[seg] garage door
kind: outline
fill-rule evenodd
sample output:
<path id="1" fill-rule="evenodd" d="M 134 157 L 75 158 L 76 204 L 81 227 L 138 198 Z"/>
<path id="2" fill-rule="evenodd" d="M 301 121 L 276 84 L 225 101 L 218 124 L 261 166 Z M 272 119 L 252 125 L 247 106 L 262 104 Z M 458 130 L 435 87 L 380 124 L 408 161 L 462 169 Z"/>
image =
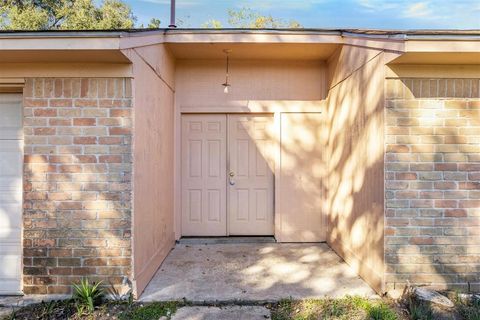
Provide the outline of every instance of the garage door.
<path id="1" fill-rule="evenodd" d="M 274 227 L 273 217 L 274 187 L 273 162 L 273 140 L 270 135 L 273 130 L 273 117 L 269 115 L 235 115 L 214 114 L 210 115 L 182 115 L 182 236 L 264 235 L 273 235 Z"/>
<path id="2" fill-rule="evenodd" d="M 22 213 L 22 180 L 23 158 L 23 136 L 22 113 L 22 96 L 19 94 L 0 94 L 0 285 L 0 294 L 21 294 L 22 254 L 21 235 Z"/>

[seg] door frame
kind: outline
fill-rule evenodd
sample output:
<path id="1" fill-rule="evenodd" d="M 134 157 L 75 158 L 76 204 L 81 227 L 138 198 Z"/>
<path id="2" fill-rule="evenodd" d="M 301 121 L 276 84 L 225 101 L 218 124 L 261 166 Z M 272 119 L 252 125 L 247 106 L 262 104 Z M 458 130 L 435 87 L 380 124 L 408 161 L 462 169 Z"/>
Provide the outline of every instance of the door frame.
<path id="1" fill-rule="evenodd" d="M 278 189 L 276 186 L 280 185 L 280 157 L 281 153 L 280 146 L 280 118 L 281 114 L 272 110 L 265 111 L 263 110 L 250 110 L 240 107 L 236 108 L 228 107 L 214 107 L 210 108 L 181 108 L 175 113 L 174 126 L 174 233 L 176 241 L 182 237 L 182 197 L 181 193 L 182 183 L 181 163 L 182 159 L 181 144 L 182 143 L 181 128 L 182 115 L 187 114 L 224 114 L 227 116 L 230 114 L 255 116 L 256 115 L 268 115 L 272 116 L 274 123 L 275 144 L 274 163 L 274 169 L 273 173 L 274 177 L 273 209 L 274 237 L 279 233 L 278 227 L 280 224 L 278 222 L 281 218 L 276 204 L 278 196 Z M 229 233 L 227 221 L 227 237 Z"/>

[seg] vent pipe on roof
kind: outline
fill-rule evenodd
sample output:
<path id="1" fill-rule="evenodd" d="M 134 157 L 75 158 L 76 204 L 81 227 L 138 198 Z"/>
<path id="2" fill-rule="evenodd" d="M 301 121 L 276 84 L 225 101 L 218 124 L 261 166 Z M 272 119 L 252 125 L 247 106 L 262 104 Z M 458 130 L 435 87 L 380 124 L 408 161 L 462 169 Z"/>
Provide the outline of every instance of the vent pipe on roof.
<path id="1" fill-rule="evenodd" d="M 177 27 L 175 23 L 175 10 L 176 12 L 175 0 L 171 0 L 170 17 L 170 25 L 167 27 L 171 28 L 175 28 Z"/>

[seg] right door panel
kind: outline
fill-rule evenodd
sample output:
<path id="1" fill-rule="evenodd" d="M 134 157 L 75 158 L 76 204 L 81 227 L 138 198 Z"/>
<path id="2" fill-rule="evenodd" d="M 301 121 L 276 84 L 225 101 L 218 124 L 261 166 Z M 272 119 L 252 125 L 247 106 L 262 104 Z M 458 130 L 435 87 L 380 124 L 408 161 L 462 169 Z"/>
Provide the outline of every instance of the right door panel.
<path id="1" fill-rule="evenodd" d="M 273 235 L 274 231 L 274 173 L 274 136 L 273 117 L 269 115 L 257 115 L 253 116 L 243 115 L 228 115 L 228 161 L 229 169 L 227 173 L 228 203 L 227 210 L 229 235 Z"/>

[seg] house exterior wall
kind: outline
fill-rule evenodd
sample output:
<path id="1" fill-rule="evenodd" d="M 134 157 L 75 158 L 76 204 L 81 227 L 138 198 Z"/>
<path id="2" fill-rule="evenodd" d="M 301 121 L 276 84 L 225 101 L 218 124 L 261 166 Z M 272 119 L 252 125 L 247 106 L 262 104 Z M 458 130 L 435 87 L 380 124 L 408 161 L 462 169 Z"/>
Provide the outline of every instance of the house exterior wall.
<path id="1" fill-rule="evenodd" d="M 178 60 L 176 66 L 176 105 L 183 108 L 190 107 L 195 108 L 208 107 L 212 108 L 225 107 L 248 107 L 251 101 L 312 101 L 324 99 L 325 95 L 325 66 L 323 61 L 259 60 L 231 60 L 229 68 L 229 81 L 231 85 L 229 94 L 224 94 L 221 84 L 225 82 L 226 60 Z"/>
<path id="2" fill-rule="evenodd" d="M 123 52 L 133 61 L 134 83 L 134 103 L 135 107 L 133 149 L 133 167 L 134 172 L 133 187 L 134 195 L 133 234 L 133 286 L 135 296 L 140 295 L 174 245 L 174 171 L 173 167 L 174 129 L 174 60 L 164 45 L 153 45 L 140 48 L 130 49 Z"/>
<path id="3" fill-rule="evenodd" d="M 328 61 L 330 85 L 327 100 L 327 117 L 328 139 L 326 150 L 328 165 L 327 178 L 323 180 L 325 193 L 324 210 L 327 214 L 328 221 L 327 242 L 343 259 L 357 271 L 360 276 L 378 292 L 383 292 L 384 244 L 384 172 L 384 114 L 384 53 L 380 50 L 374 50 L 351 46 L 345 46 Z"/>
<path id="4" fill-rule="evenodd" d="M 86 277 L 94 281 L 104 280 L 106 285 L 111 285 L 120 290 L 123 279 L 131 275 L 131 186 L 132 164 L 131 133 L 132 129 L 131 80 L 124 78 L 27 78 L 24 90 L 24 133 L 25 137 L 24 182 L 23 280 L 25 294 L 45 294 L 70 293 L 70 284 Z"/>
<path id="5" fill-rule="evenodd" d="M 386 134 L 385 177 L 386 215 L 385 234 L 386 286 L 387 290 L 402 289 L 406 282 L 429 285 L 440 288 L 452 288 L 475 291 L 480 291 L 480 113 L 479 78 L 451 78 L 451 73 L 443 72 L 446 77 L 428 77 L 428 73 L 418 74 L 419 66 L 410 70 L 398 68 L 397 73 L 409 75 L 415 68 L 417 76 L 387 79 L 386 114 Z M 453 68 L 438 67 L 434 70 L 436 74 Z"/>

